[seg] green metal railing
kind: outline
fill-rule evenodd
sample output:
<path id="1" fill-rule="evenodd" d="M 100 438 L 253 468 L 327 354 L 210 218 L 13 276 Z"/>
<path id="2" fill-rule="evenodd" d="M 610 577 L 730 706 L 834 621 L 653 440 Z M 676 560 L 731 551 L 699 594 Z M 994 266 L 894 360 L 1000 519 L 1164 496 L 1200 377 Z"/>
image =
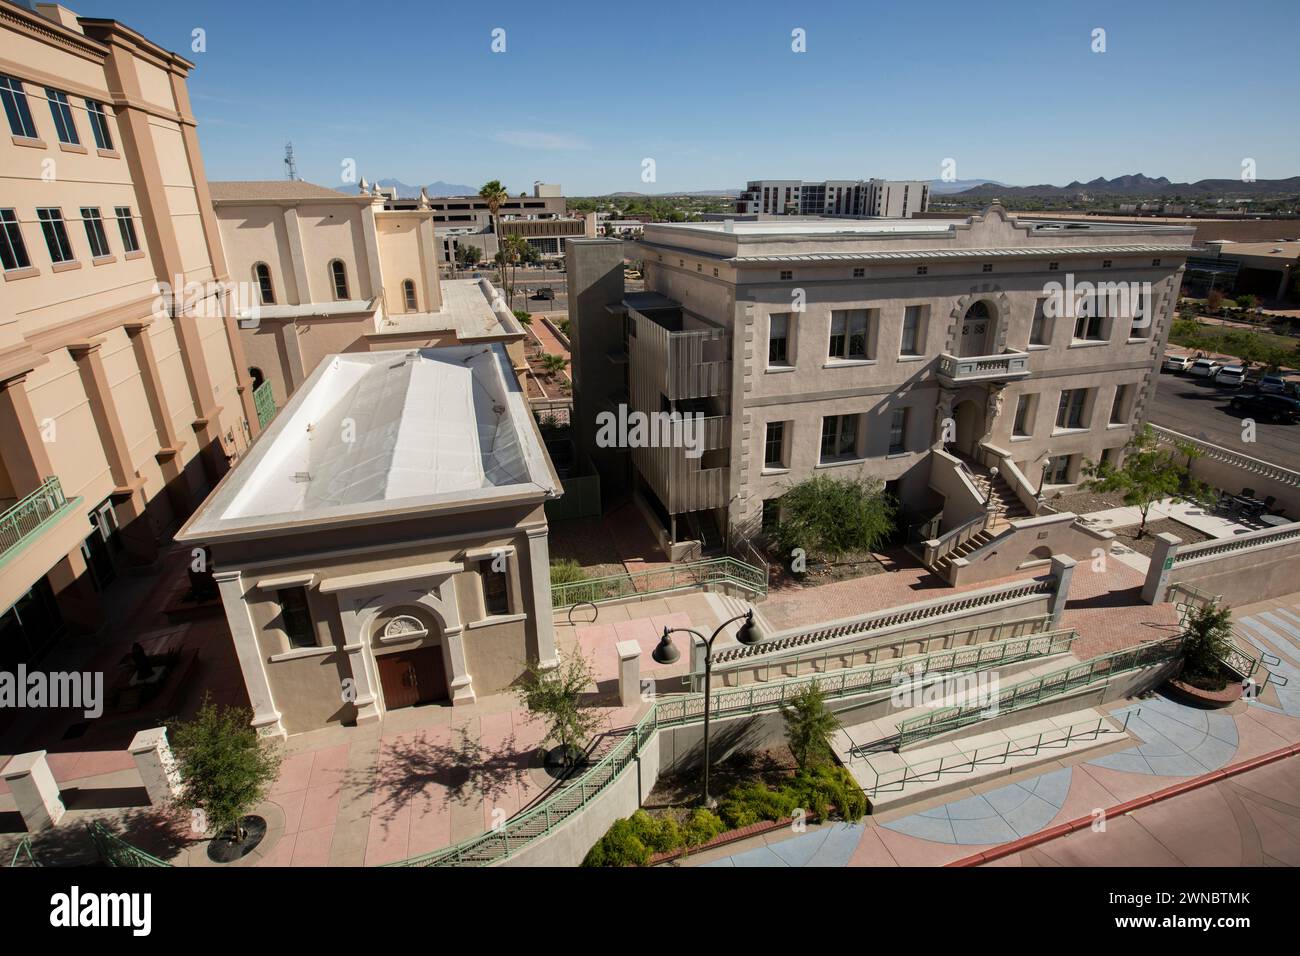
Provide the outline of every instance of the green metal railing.
<path id="1" fill-rule="evenodd" d="M 1075 723 L 1066 728 L 1059 728 L 955 754 L 949 754 L 914 765 L 891 769 L 881 773 L 869 764 L 854 766 L 855 774 L 862 774 L 869 770 L 876 780 L 873 785 L 860 788 L 869 797 L 875 797 L 883 792 L 900 792 L 910 783 L 933 782 L 946 773 L 970 773 L 981 765 L 1002 765 L 1012 758 L 1036 756 L 1041 750 L 1067 747 L 1076 740 L 1094 740 L 1106 733 L 1126 733 L 1129 720 L 1135 711 L 1127 711 L 1121 728 L 1111 725 L 1106 717 Z"/>
<path id="2" fill-rule="evenodd" d="M 995 699 L 943 708 L 899 722 L 896 743 L 899 748 L 991 717 L 1013 712 L 1094 682 L 1174 658 L 1180 653 L 1183 638 L 1179 636 L 1162 641 L 1147 643 L 1090 659 L 1081 663 L 999 689 Z"/>
<path id="3" fill-rule="evenodd" d="M 116 867 L 170 867 L 170 864 L 132 845 L 111 831 L 101 823 L 95 821 L 88 824 L 88 829 L 92 840 L 101 859 L 106 865 Z"/>
<path id="4" fill-rule="evenodd" d="M 613 783 L 637 758 L 641 748 L 661 729 L 694 723 L 704 718 L 704 694 L 687 694 L 658 700 L 640 722 L 613 745 L 594 766 L 560 788 L 536 807 L 509 820 L 493 830 L 452 846 L 390 865 L 397 866 L 428 866 L 487 865 L 510 857 L 547 834 L 583 808 Z M 818 685 L 827 699 L 863 694 L 897 685 L 899 674 L 920 674 L 941 669 L 960 670 L 983 667 L 994 661 L 1003 663 L 1067 651 L 1076 635 L 1073 631 L 1057 631 L 1001 642 L 1005 647 L 986 645 L 940 651 L 912 658 L 900 658 L 867 667 L 842 670 L 832 674 L 816 674 L 775 682 L 711 692 L 711 713 L 716 719 L 743 716 L 776 709 L 808 686 Z"/>
<path id="5" fill-rule="evenodd" d="M 0 557 L 21 545 L 64 509 L 68 504 L 58 477 L 47 477 L 36 490 L 21 499 L 0 514 Z"/>
<path id="6" fill-rule="evenodd" d="M 260 428 L 265 428 L 273 418 L 277 410 L 271 384 L 269 381 L 265 381 L 253 391 L 253 397 Z"/>
<path id="7" fill-rule="evenodd" d="M 1214 594 L 1186 583 L 1179 582 L 1171 586 L 1167 599 L 1176 606 L 1180 619 L 1180 626 L 1186 628 L 1192 610 L 1220 603 L 1222 596 Z M 1229 642 L 1228 652 L 1221 658 L 1222 663 L 1243 678 L 1251 678 L 1261 665 L 1261 659 L 1250 653 L 1234 642 Z M 1269 679 L 1266 675 L 1265 682 Z"/>
<path id="8" fill-rule="evenodd" d="M 38 867 L 41 865 L 36 860 L 32 852 L 30 838 L 24 837 L 18 844 L 12 857 L 9 864 L 9 868 L 22 867 Z"/>
<path id="9" fill-rule="evenodd" d="M 702 587 L 714 584 L 729 584 L 757 595 L 766 595 L 768 585 L 765 571 L 731 557 L 720 557 L 703 561 L 674 564 L 663 568 L 552 585 L 552 608 L 561 609 L 583 603 L 596 604 L 692 587 Z"/>

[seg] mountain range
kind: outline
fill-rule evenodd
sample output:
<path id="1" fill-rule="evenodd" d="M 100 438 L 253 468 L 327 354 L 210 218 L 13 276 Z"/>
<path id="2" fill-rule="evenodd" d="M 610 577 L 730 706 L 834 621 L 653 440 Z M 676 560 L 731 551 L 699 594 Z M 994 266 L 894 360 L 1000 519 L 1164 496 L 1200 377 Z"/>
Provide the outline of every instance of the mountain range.
<path id="1" fill-rule="evenodd" d="M 466 196 L 478 194 L 478 188 L 466 185 L 435 181 L 423 186 L 430 197 Z M 376 181 L 379 186 L 386 188 L 396 187 L 398 198 L 418 198 L 421 189 L 419 185 L 412 186 L 395 179 L 380 179 Z M 336 187 L 337 191 L 355 196 L 359 191 L 359 185 L 351 184 L 346 186 Z"/>
<path id="2" fill-rule="evenodd" d="M 1174 183 L 1164 176 L 1152 178 L 1140 173 L 1119 176 L 1112 179 L 1102 177 L 1086 182 L 1075 181 L 1063 186 L 1044 184 L 1021 186 L 988 183 L 950 194 L 955 199 L 1017 198 L 1069 198 L 1079 193 L 1086 193 L 1092 196 L 1116 196 L 1147 198 L 1181 196 L 1187 198 L 1229 198 L 1300 192 L 1300 176 L 1285 179 L 1244 182 L 1239 179 L 1204 179 L 1189 183 Z"/>

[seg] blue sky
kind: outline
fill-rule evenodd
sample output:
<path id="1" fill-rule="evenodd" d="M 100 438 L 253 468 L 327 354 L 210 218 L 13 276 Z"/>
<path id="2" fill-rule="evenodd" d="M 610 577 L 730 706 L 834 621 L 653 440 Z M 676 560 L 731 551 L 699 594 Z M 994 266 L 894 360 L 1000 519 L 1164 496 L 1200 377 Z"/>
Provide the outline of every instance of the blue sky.
<path id="1" fill-rule="evenodd" d="M 189 83 L 209 178 L 281 178 L 284 141 L 292 140 L 303 179 L 337 186 L 343 161 L 353 158 L 364 177 L 477 184 L 495 177 L 517 192 L 538 179 L 562 184 L 568 196 L 619 191 L 661 192 L 739 186 L 751 178 L 937 178 L 945 158 L 956 160 L 956 176 L 1026 184 L 1140 173 L 1180 180 L 1239 177 L 1243 157 L 1255 158 L 1259 179 L 1300 175 L 1300 124 L 1295 120 L 1300 4 L 1294 0 L 1073 2 L 1066 0 L 987 2 L 661 2 L 596 0 L 508 3 L 353 2 L 64 0 L 82 15 L 113 17 L 198 63 Z M 791 31 L 806 30 L 807 53 L 791 52 Z M 206 30 L 207 52 L 191 52 L 193 29 Z M 657 182 L 640 180 L 644 158 L 655 159 Z M 492 53 L 492 29 L 505 29 L 505 53 Z M 1105 29 L 1106 52 L 1091 52 L 1093 29 Z"/>

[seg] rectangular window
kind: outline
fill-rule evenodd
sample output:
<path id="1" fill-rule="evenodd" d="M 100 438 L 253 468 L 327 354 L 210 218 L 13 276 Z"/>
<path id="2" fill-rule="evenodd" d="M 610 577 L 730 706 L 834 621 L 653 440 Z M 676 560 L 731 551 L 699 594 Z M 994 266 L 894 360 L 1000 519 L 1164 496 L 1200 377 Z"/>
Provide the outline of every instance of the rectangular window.
<path id="1" fill-rule="evenodd" d="M 291 648 L 313 647 L 317 642 L 305 587 L 294 587 L 277 590 L 281 611 L 282 630 L 287 635 Z"/>
<path id="2" fill-rule="evenodd" d="M 1077 307 L 1074 337 L 1075 341 L 1098 341 L 1103 340 L 1103 315 L 1094 313 L 1105 311 L 1100 304 L 1100 300 L 1092 302 L 1086 299 L 1081 299 Z"/>
<path id="3" fill-rule="evenodd" d="M 792 281 L 793 275 L 792 271 L 786 270 L 782 270 L 780 273 L 780 277 L 781 281 Z"/>
<path id="4" fill-rule="evenodd" d="M 1055 456 L 1048 459 L 1045 466 L 1045 473 L 1044 484 L 1068 484 L 1072 456 Z"/>
<path id="5" fill-rule="evenodd" d="M 37 132 L 30 111 L 26 95 L 21 80 L 11 76 L 0 75 L 0 95 L 9 124 L 12 135 L 27 138 L 37 138 Z"/>
<path id="6" fill-rule="evenodd" d="M 1152 327 L 1152 307 L 1150 297 L 1140 290 L 1133 293 L 1131 300 L 1131 307 L 1132 323 L 1130 333 L 1131 338 L 1145 338 L 1150 334 Z"/>
<path id="7" fill-rule="evenodd" d="M 789 343 L 790 323 L 791 314 L 771 314 L 770 319 L 768 362 L 769 367 L 788 367 L 790 355 Z"/>
<path id="8" fill-rule="evenodd" d="M 59 141 L 71 145 L 76 145 L 80 144 L 71 108 L 69 104 L 67 94 L 61 91 L 47 87 L 46 92 Z"/>
<path id="9" fill-rule="evenodd" d="M 1087 389 L 1074 389 L 1072 390 L 1063 390 L 1061 394 L 1056 421 L 1056 428 L 1062 428 L 1076 429 L 1085 427 L 1083 418 Z"/>
<path id="10" fill-rule="evenodd" d="M 1125 417 L 1128 393 L 1130 388 L 1130 385 L 1121 385 L 1116 387 L 1110 418 L 1110 424 L 1123 424 Z"/>
<path id="11" fill-rule="evenodd" d="M 128 253 L 140 251 L 130 207 L 114 207 L 124 251 Z"/>
<path id="12" fill-rule="evenodd" d="M 864 360 L 868 358 L 868 310 L 856 309 L 832 311 L 828 357 L 833 359 L 850 360 Z"/>
<path id="13" fill-rule="evenodd" d="M 99 258 L 109 256 L 110 252 L 99 209 L 95 207 L 82 207 L 80 211 L 91 252 L 92 258 Z"/>
<path id="14" fill-rule="evenodd" d="M 907 408 L 892 409 L 891 416 L 889 439 L 889 454 L 898 454 L 906 452 L 906 434 Z"/>
<path id="15" fill-rule="evenodd" d="M 1029 340 L 1029 345 L 1048 345 L 1050 338 L 1047 318 L 1045 314 L 1045 299 L 1039 299 L 1036 303 L 1031 325 Z"/>
<path id="16" fill-rule="evenodd" d="M 920 265 L 916 267 L 916 275 L 926 275 L 928 272 L 928 266 L 924 265 Z"/>
<path id="17" fill-rule="evenodd" d="M 479 572 L 483 590 L 484 610 L 488 616 L 501 616 L 510 614 L 507 574 L 505 570 L 493 570 L 496 558 L 479 561 Z"/>
<path id="18" fill-rule="evenodd" d="M 859 415 L 827 415 L 823 420 L 820 461 L 824 463 L 854 459 L 859 457 L 857 450 L 857 438 Z"/>
<path id="19" fill-rule="evenodd" d="M 767 468 L 780 468 L 785 467 L 785 430 L 786 422 L 769 422 L 766 427 L 764 464 Z"/>
<path id="20" fill-rule="evenodd" d="M 37 208 L 37 214 L 52 262 L 57 263 L 72 261 L 74 257 L 61 211 L 56 208 Z"/>
<path id="21" fill-rule="evenodd" d="M 1032 397 L 1028 395 L 1020 395 L 1018 401 L 1012 431 L 1013 436 L 1020 437 L 1028 437 L 1033 433 L 1029 423 L 1029 416 Z"/>
<path id="22" fill-rule="evenodd" d="M 5 271 L 29 268 L 31 264 L 23 239 L 19 223 L 14 209 L 0 209 L 0 263 Z"/>
<path id="23" fill-rule="evenodd" d="M 854 278 L 861 278 L 865 277 L 865 268 L 854 268 L 852 274 Z"/>
<path id="24" fill-rule="evenodd" d="M 94 138 L 98 149 L 105 150 L 110 150 L 114 148 L 111 134 L 108 124 L 105 108 L 101 103 L 91 100 L 86 100 L 87 111 Z"/>
<path id="25" fill-rule="evenodd" d="M 922 354 L 922 324 L 923 306 L 908 306 L 905 310 L 901 337 L 900 354 L 906 356 L 913 356 Z"/>

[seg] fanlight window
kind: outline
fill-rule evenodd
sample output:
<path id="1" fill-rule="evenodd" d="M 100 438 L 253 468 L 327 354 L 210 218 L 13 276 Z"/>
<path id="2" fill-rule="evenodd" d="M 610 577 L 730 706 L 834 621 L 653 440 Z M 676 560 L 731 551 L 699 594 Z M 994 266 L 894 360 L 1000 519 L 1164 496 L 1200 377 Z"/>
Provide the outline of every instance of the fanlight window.
<path id="1" fill-rule="evenodd" d="M 423 636 L 428 633 L 427 628 L 415 617 L 408 615 L 399 615 L 390 620 L 385 626 L 381 637 L 386 640 L 409 638 Z"/>

